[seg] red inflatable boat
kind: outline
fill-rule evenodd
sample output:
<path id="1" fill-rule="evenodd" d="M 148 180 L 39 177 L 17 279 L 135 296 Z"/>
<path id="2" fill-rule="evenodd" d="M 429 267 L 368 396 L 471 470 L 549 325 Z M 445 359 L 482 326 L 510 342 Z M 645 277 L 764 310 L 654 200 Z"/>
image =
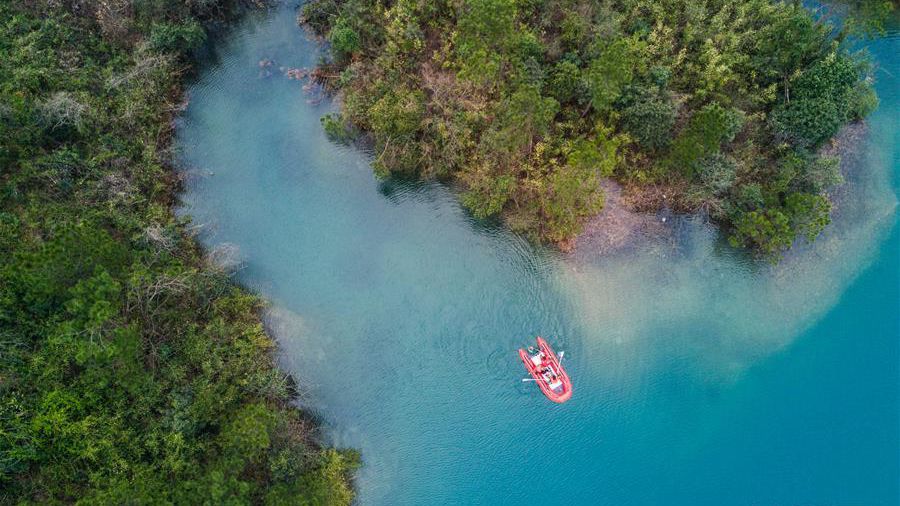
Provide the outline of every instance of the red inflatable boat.
<path id="1" fill-rule="evenodd" d="M 552 401 L 562 403 L 570 399 L 572 394 L 572 384 L 566 372 L 561 366 L 559 358 L 543 338 L 537 336 L 537 348 L 534 353 L 519 348 L 519 354 L 524 363 L 526 368 L 545 395 Z"/>

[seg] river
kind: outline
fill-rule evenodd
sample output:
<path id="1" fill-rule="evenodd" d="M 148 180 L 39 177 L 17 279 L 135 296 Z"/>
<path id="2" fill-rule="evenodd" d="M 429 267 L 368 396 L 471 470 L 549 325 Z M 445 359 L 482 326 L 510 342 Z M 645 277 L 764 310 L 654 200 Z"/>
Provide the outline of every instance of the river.
<path id="1" fill-rule="evenodd" d="M 179 120 L 176 144 L 187 183 L 180 212 L 192 216 L 203 242 L 240 262 L 235 277 L 271 303 L 266 319 L 280 346 L 279 361 L 304 387 L 302 403 L 322 418 L 328 442 L 361 449 L 365 463 L 356 478 L 361 505 L 486 504 L 896 505 L 900 500 L 900 238 L 896 197 L 900 167 L 900 35 L 866 44 L 879 66 L 876 76 L 881 101 L 857 154 L 846 161 L 851 170 L 833 223 L 813 246 L 801 246 L 776 267 L 760 264 L 729 248 L 712 227 L 695 218 L 674 218 L 670 236 L 645 239 L 627 251 L 609 255 L 566 255 L 532 245 L 501 227 L 472 220 L 443 185 L 376 180 L 367 153 L 327 141 L 318 119 L 336 106 L 303 90 L 301 81 L 285 77 L 279 69 L 313 67 L 322 51 L 295 23 L 295 8 L 287 6 L 248 16 L 214 43 L 198 78 L 188 89 L 189 106 Z M 575 386 L 573 400 L 563 405 L 550 404 L 525 377 L 516 350 L 539 333 L 562 351 Z"/>

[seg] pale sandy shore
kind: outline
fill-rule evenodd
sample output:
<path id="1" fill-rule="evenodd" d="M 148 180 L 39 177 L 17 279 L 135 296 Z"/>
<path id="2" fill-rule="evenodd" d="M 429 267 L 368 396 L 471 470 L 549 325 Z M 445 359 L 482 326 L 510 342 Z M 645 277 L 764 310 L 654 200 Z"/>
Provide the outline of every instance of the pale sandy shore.
<path id="1" fill-rule="evenodd" d="M 604 179 L 601 183 L 605 193 L 605 204 L 603 210 L 585 223 L 583 231 L 575 240 L 568 253 L 576 258 L 603 256 L 626 251 L 649 238 L 671 238 L 673 233 L 670 218 L 672 214 L 664 211 L 656 213 L 634 211 L 623 197 L 623 187 L 613 179 Z"/>

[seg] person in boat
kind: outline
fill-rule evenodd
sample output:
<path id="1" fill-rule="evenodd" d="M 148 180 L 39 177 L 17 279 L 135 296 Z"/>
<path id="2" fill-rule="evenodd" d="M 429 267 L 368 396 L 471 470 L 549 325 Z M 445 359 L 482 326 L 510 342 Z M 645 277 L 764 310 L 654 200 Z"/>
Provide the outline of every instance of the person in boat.
<path id="1" fill-rule="evenodd" d="M 554 389 L 561 385 L 561 381 L 560 383 L 559 378 L 556 374 L 552 374 L 554 375 L 551 375 L 550 381 L 548 382 L 550 387 Z"/>
<path id="2" fill-rule="evenodd" d="M 543 352 L 533 346 L 529 346 L 528 351 L 529 355 L 534 366 L 539 368 L 546 365 L 546 358 Z"/>
<path id="3" fill-rule="evenodd" d="M 543 353 L 541 353 L 541 365 L 544 367 L 549 367 L 550 363 L 549 358 Z"/>

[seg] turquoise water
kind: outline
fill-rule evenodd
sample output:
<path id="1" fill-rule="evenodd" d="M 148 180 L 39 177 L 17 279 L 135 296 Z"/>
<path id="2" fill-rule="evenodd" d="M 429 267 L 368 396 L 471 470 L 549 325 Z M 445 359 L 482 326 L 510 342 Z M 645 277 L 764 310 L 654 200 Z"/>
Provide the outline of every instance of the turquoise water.
<path id="1" fill-rule="evenodd" d="M 814 246 L 800 248 L 776 268 L 756 264 L 726 247 L 713 229 L 696 219 L 675 219 L 669 236 L 643 239 L 626 252 L 598 258 L 584 252 L 573 258 L 535 247 L 499 227 L 477 223 L 461 211 L 453 195 L 441 185 L 378 181 L 372 176 L 366 153 L 326 141 L 318 120 L 335 106 L 303 90 L 301 82 L 283 77 L 277 67 L 311 67 L 320 51 L 295 25 L 293 8 L 286 7 L 247 19 L 216 43 L 197 82 L 189 90 L 190 105 L 179 122 L 178 144 L 188 181 L 182 211 L 193 217 L 203 241 L 240 265 L 235 276 L 271 301 L 266 320 L 281 344 L 280 362 L 305 385 L 302 403 L 322 416 L 330 442 L 362 449 L 365 465 L 358 475 L 359 503 L 365 505 L 450 504 L 586 504 L 887 505 L 900 503 L 900 232 L 897 225 L 898 119 L 900 108 L 900 37 L 885 38 L 867 45 L 881 67 L 877 73 L 881 103 L 852 167 L 835 222 Z M 553 405 L 527 382 L 515 351 L 537 333 L 564 351 L 576 394 L 566 405 Z M 268 78 L 257 62 L 274 59 Z"/>

